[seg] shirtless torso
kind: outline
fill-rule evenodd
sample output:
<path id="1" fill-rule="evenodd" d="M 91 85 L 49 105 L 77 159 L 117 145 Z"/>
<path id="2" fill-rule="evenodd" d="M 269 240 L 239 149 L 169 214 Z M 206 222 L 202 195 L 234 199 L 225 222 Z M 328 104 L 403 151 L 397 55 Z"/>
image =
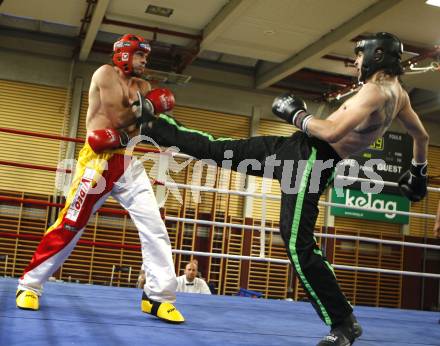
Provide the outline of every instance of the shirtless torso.
<path id="1" fill-rule="evenodd" d="M 137 133 L 136 118 L 130 106 L 133 101 L 137 100 L 137 91 L 144 95 L 152 88 L 149 83 L 137 77 L 126 77 L 119 68 L 108 65 L 102 65 L 93 75 L 89 91 L 89 105 L 86 120 L 86 127 L 88 132 L 100 129 L 109 128 L 126 131 L 131 137 Z"/>
<path id="2" fill-rule="evenodd" d="M 374 74 L 361 88 L 358 93 L 348 100 L 325 120 L 315 118 L 309 124 L 308 129 L 311 135 L 328 142 L 342 158 L 346 158 L 350 155 L 365 149 L 385 133 L 394 119 L 398 119 L 414 140 L 413 157 L 416 162 L 426 162 L 426 157 L 428 136 L 418 116 L 411 107 L 409 96 L 401 85 L 397 76 L 391 76 L 379 71 Z"/>
<path id="3" fill-rule="evenodd" d="M 381 105 L 378 109 L 374 111 L 359 124 L 345 135 L 342 139 L 331 145 L 340 156 L 344 158 L 350 155 L 363 150 L 370 146 L 374 141 L 385 133 L 393 121 L 402 111 L 404 112 L 408 102 L 408 96 L 406 92 L 401 86 L 396 77 L 390 80 L 381 80 L 373 82 L 375 88 L 381 95 L 383 100 Z M 352 108 L 353 99 L 349 99 L 340 107 L 345 108 Z M 332 115 L 327 119 L 335 120 L 336 116 Z"/>

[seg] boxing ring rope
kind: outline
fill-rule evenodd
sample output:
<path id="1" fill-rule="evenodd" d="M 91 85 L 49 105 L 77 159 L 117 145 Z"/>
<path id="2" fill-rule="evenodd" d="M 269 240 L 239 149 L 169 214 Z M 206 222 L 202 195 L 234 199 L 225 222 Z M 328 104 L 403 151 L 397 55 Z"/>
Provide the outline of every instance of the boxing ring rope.
<path id="1" fill-rule="evenodd" d="M 154 183 L 168 187 L 173 187 L 189 189 L 204 192 L 214 192 L 224 194 L 243 196 L 248 196 L 257 198 L 261 198 L 273 200 L 281 200 L 280 196 L 235 190 L 221 189 L 210 187 L 192 185 L 170 182 L 161 182 L 155 179 Z M 437 215 L 420 213 L 400 211 L 392 211 L 385 209 L 375 209 L 359 206 L 347 206 L 343 204 L 321 201 L 319 201 L 319 205 L 335 207 L 380 213 L 386 213 L 430 219 L 435 219 Z M 34 169 L 39 169 L 53 171 L 63 171 L 67 172 L 70 171 L 58 168 L 43 166 L 22 164 L 14 162 L 0 161 L 0 164 L 22 167 Z M 370 180 L 363 178 L 344 177 L 343 179 L 362 181 L 369 182 Z M 435 192 L 440 192 L 440 188 L 428 187 L 428 190 Z M 397 183 L 389 182 L 384 182 L 387 186 L 397 186 Z M 251 229 L 261 229 L 261 226 L 246 226 L 249 227 L 254 227 Z M 142 148 L 146 152 L 152 152 L 147 149 Z M 375 182 L 381 183 L 380 181 L 370 181 Z M 269 228 L 265 228 L 266 230 L 270 230 Z"/>
<path id="2" fill-rule="evenodd" d="M 181 250 L 177 250 L 173 249 L 172 252 L 178 254 L 194 255 L 208 257 L 212 257 L 229 259 L 240 260 L 246 260 L 264 262 L 280 264 L 290 264 L 290 261 L 288 260 L 269 258 L 265 258 L 253 256 L 232 255 L 224 254 L 210 253 L 195 251 Z M 393 270 L 389 269 L 375 268 L 341 265 L 336 264 L 332 264 L 332 268 L 338 269 L 356 271 L 372 272 L 388 274 L 394 274 L 410 276 L 416 276 L 427 277 L 431 278 L 440 279 L 440 274 L 428 273 L 422 273 L 406 271 Z"/>
<path id="3" fill-rule="evenodd" d="M 245 260 L 283 264 L 289 264 L 290 260 L 252 256 L 234 255 L 195 251 L 172 249 L 172 252 L 176 254 L 193 255 L 199 256 L 240 260 Z M 379 239 L 363 237 L 342 235 L 316 233 L 315 236 L 326 238 L 345 239 L 393 245 L 410 246 L 440 250 L 440 246 L 438 245 L 415 243 Z M 440 274 L 428 273 L 423 273 L 376 268 L 331 264 L 336 269 L 370 272 L 412 276 L 419 276 L 433 278 L 440 278 Z M 255 230 L 260 230 L 260 227 L 227 223 L 209 221 L 166 216 L 165 220 L 170 221 L 192 223 L 205 225 Z M 97 242 L 80 239 L 78 243 L 84 245 L 99 246 L 117 248 L 140 249 L 140 245 L 131 245 L 108 242 Z M 51 202 L 0 196 L 0 201 L 9 201 L 19 203 L 37 204 L 49 206 L 62 207 L 62 203 L 51 203 Z M 41 237 L 33 235 L 9 233 L 0 231 L 0 235 L 7 237 L 39 240 Z M 124 210 L 120 210 L 111 208 L 102 208 L 97 211 L 112 214 L 126 215 L 129 213 Z M 272 227 L 271 231 L 276 232 L 280 231 Z"/>
<path id="4" fill-rule="evenodd" d="M 173 249 L 172 252 L 178 254 L 204 256 L 229 259 L 246 260 L 284 264 L 290 264 L 289 260 L 270 258 L 264 258 L 265 231 L 280 232 L 277 228 L 265 227 L 265 218 L 261 220 L 261 226 L 242 225 L 230 223 L 165 216 L 165 220 L 179 222 L 198 224 L 202 225 L 235 228 L 260 231 L 260 257 L 223 254 L 204 252 Z M 213 192 L 232 195 L 261 198 L 265 209 L 265 200 L 280 200 L 280 196 L 261 193 L 254 193 L 245 191 L 222 189 L 176 183 L 155 181 L 159 185 L 188 189 L 204 192 Z M 362 241 L 383 244 L 419 247 L 439 250 L 440 246 L 436 245 L 387 240 L 356 236 L 316 233 L 317 237 Z M 372 272 L 413 276 L 418 276 L 434 278 L 440 278 L 440 274 L 428 273 L 422 273 L 375 268 L 351 266 L 334 264 L 333 267 L 337 269 Z M 393 211 L 382 209 L 374 209 L 357 206 L 347 206 L 343 204 L 319 201 L 319 205 L 330 206 L 381 213 L 389 213 L 429 219 L 434 219 L 436 215 L 399 211 Z M 0 128 L 1 132 L 45 138 L 83 143 L 82 139 L 51 135 L 5 128 Z M 33 204 L 62 208 L 64 204 L 21 198 L 0 196 L 0 200 L 14 203 Z M 70 170 L 44 166 L 4 161 L 0 161 L 0 164 L 24 168 L 70 173 Z M 336 179 L 340 179 L 373 183 L 388 186 L 398 186 L 398 183 L 343 176 L 337 176 Z M 123 215 L 127 215 L 127 211 L 111 208 L 101 208 L 98 212 Z M 155 149 L 137 148 L 137 152 L 168 154 Z M 103 245 L 93 242 L 80 240 L 81 243 L 98 246 Z M 440 188 L 428 187 L 428 191 L 440 192 Z M 26 235 L 9 234 L 10 237 L 21 238 Z M 125 247 L 129 245 L 113 243 L 113 247 Z M 175 153 L 172 156 L 188 157 L 189 156 Z M 1 235 L 8 236 L 4 232 L 0 232 Z M 31 238 L 40 238 L 31 234 Z"/>
<path id="5" fill-rule="evenodd" d="M 268 199 L 275 200 L 279 200 L 282 198 L 280 196 L 272 195 L 266 195 L 258 193 L 252 193 L 243 191 L 235 190 L 220 189 L 209 187 L 199 186 L 177 183 L 165 182 L 161 182 L 156 180 L 155 183 L 165 186 L 182 188 L 205 192 L 215 192 L 219 193 L 260 198 L 264 196 Z M 357 206 L 347 206 L 344 204 L 321 201 L 319 201 L 319 205 L 344 208 L 349 209 L 368 211 L 372 212 L 392 214 L 410 216 L 423 218 L 430 219 L 435 219 L 436 216 L 432 214 L 417 213 L 413 212 L 396 211 L 392 211 L 385 209 L 373 209 L 365 207 Z"/>
<path id="6" fill-rule="evenodd" d="M 13 134 L 22 135 L 40 138 L 57 140 L 73 142 L 80 143 L 84 143 L 85 141 L 84 139 L 68 137 L 65 136 L 53 135 L 45 133 L 41 133 L 37 132 L 20 130 L 9 128 L 0 127 L 0 132 Z"/>
<path id="7" fill-rule="evenodd" d="M 322 233 L 314 233 L 317 237 L 326 238 L 341 239 L 352 240 L 356 240 L 375 243 L 381 243 L 389 245 L 397 245 L 413 247 L 430 248 L 428 249 L 440 250 L 440 245 L 426 244 L 408 242 L 389 240 L 385 240 L 367 237 L 334 234 Z M 248 230 L 254 230 L 258 231 L 262 228 L 259 226 L 243 225 L 230 223 L 210 221 L 208 220 L 201 220 L 185 218 L 166 216 L 164 220 L 171 221 L 198 224 L 208 226 L 213 226 L 231 228 L 238 228 Z M 265 228 L 265 230 L 271 232 L 275 233 L 279 233 L 279 228 Z"/>
<path id="8" fill-rule="evenodd" d="M 381 243 L 389 245 L 398 245 L 402 246 L 428 248 L 436 250 L 440 250 L 440 245 L 426 244 L 389 240 L 358 236 L 343 235 L 324 233 L 315 233 L 316 236 L 324 238 L 342 239 L 351 240 L 356 240 L 375 243 Z M 170 221 L 198 224 L 206 226 L 215 226 L 225 228 L 235 228 L 247 230 L 253 230 L 257 231 L 261 230 L 261 226 L 256 226 L 230 223 L 186 218 L 169 216 L 165 216 L 165 220 Z M 62 208 L 65 204 L 32 199 L 12 197 L 0 196 L 0 201 L 22 204 L 31 204 Z M 128 215 L 128 211 L 112 208 L 101 207 L 98 211 L 99 213 L 125 215 Z M 268 227 L 264 230 L 275 233 L 279 233 L 279 229 Z"/>
<path id="9" fill-rule="evenodd" d="M 155 179 L 154 183 L 160 185 L 168 187 L 175 187 L 189 189 L 204 192 L 214 192 L 224 194 L 243 196 L 247 196 L 265 199 L 276 200 L 281 200 L 280 196 L 256 193 L 252 193 L 244 191 L 221 189 L 209 187 L 167 182 L 161 182 Z M 417 217 L 429 219 L 435 219 L 436 215 L 432 214 L 416 213 L 414 212 L 396 211 L 384 209 L 372 209 L 367 207 L 357 206 L 348 206 L 344 204 L 321 201 L 319 201 L 319 205 L 366 211 L 378 213 L 383 213 Z M 58 172 L 71 172 L 70 170 L 59 168 L 45 166 L 25 164 L 14 162 L 3 161 L 0 161 L 0 165 L 4 165 L 20 167 L 40 170 L 44 170 Z M 369 181 L 368 179 L 360 178 L 345 177 L 351 180 L 356 180 Z M 435 192 L 440 192 L 440 188 L 428 187 L 428 190 Z M 384 182 L 392 186 L 398 183 L 389 182 Z M 374 182 L 380 182 L 379 180 Z"/>
<path id="10" fill-rule="evenodd" d="M 75 138 L 69 137 L 36 132 L 12 129 L 10 128 L 0 127 L 0 132 L 26 136 L 42 138 L 56 140 L 73 142 L 78 143 L 85 143 L 85 140 L 80 138 Z M 159 149 L 141 148 L 138 147 L 134 149 L 135 152 L 152 153 L 168 154 L 168 152 L 161 152 Z M 177 154 L 177 156 L 187 157 L 187 155 Z"/>
<path id="11" fill-rule="evenodd" d="M 0 165 L 4 165 L 16 167 L 32 169 L 48 171 L 57 172 L 71 173 L 71 170 L 69 169 L 58 168 L 46 166 L 31 164 L 27 164 L 15 162 L 0 160 Z"/>
<path id="12" fill-rule="evenodd" d="M 267 258 L 253 256 L 233 255 L 186 250 L 172 249 L 172 253 L 177 254 L 219 258 L 235 260 L 246 260 L 251 261 L 290 265 L 290 261 L 285 259 Z M 440 279 L 440 274 L 404 271 L 388 269 L 341 265 L 337 264 L 332 264 L 333 268 L 337 269 L 355 271 L 370 272 L 397 275 L 424 277 Z M 99 242 L 79 239 L 78 244 L 92 246 L 113 248 L 139 250 L 141 245 L 132 245 L 109 242 Z M 33 240 L 39 240 L 42 238 L 34 235 L 9 233 L 0 231 L 0 235 L 6 237 Z"/>
<path id="13" fill-rule="evenodd" d="M 363 178 L 358 177 L 344 176 L 336 176 L 336 178 L 334 179 L 346 180 L 364 182 L 368 182 L 380 185 L 388 186 L 393 187 L 398 187 L 398 183 L 394 182 L 376 180 Z M 440 188 L 427 186 L 427 190 L 431 192 L 440 192 Z"/>

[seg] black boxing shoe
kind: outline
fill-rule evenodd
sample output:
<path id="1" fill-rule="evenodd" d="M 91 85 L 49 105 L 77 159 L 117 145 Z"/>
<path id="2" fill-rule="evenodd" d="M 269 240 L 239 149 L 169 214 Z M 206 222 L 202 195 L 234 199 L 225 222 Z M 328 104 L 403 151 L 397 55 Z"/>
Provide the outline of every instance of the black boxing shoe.
<path id="1" fill-rule="evenodd" d="M 332 328 L 329 334 L 328 334 L 319 342 L 317 346 L 349 346 L 354 343 L 355 339 L 359 338 L 362 334 L 362 328 L 352 313 L 340 324 Z"/>

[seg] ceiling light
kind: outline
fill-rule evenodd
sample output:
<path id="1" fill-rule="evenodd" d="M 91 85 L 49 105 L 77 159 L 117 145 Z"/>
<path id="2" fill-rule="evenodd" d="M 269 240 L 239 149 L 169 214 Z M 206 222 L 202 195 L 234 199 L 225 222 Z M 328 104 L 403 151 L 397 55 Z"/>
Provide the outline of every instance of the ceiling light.
<path id="1" fill-rule="evenodd" d="M 263 33 L 266 35 L 272 35 L 276 32 L 275 31 L 271 29 L 266 29 L 268 30 L 264 30 Z"/>
<path id="2" fill-rule="evenodd" d="M 148 5 L 147 10 L 146 8 L 145 12 L 153 15 L 157 15 L 165 17 L 170 17 L 172 14 L 174 10 L 170 8 L 168 8 L 152 5 Z"/>
<path id="3" fill-rule="evenodd" d="M 440 0 L 426 0 L 426 4 L 438 7 L 440 7 Z"/>

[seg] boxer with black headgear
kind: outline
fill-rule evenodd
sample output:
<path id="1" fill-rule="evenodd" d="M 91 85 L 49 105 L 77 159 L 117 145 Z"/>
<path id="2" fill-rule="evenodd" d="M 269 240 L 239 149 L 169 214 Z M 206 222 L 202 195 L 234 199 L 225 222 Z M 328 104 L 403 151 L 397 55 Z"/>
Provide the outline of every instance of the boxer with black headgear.
<path id="1" fill-rule="evenodd" d="M 428 135 L 416 113 L 412 109 L 408 94 L 401 86 L 398 77 L 403 71 L 400 64 L 401 44 L 395 36 L 385 33 L 379 33 L 356 45 L 356 65 L 359 77 L 364 83 L 359 92 L 348 100 L 326 119 L 319 119 L 308 113 L 306 103 L 300 98 L 290 93 L 275 98 L 272 108 L 273 113 L 300 129 L 290 137 L 264 136 L 235 140 L 222 138 L 217 140 L 211 135 L 187 128 L 168 115 L 162 114 L 144 127 L 144 133 L 165 146 L 177 146 L 181 151 L 198 158 L 214 160 L 221 167 L 226 150 L 232 151 L 233 157 L 228 154 L 231 169 L 261 177 L 266 172 L 273 172 L 274 178 L 280 181 L 282 191 L 280 221 L 280 229 L 289 259 L 313 306 L 324 322 L 330 326 L 330 333 L 319 342 L 318 346 L 349 346 L 363 333 L 353 314 L 353 310 L 340 288 L 332 269 L 316 243 L 314 229 L 319 210 L 318 205 L 320 197 L 333 180 L 335 166 L 339 161 L 367 148 L 386 132 L 393 119 L 398 119 L 405 127 L 414 140 L 413 151 L 414 158 L 410 170 L 403 175 L 399 183 L 403 194 L 413 201 L 418 201 L 426 195 L 426 179 Z M 300 187 L 293 193 L 291 187 Z M 285 177 L 296 178 L 291 180 Z"/>
<path id="2" fill-rule="evenodd" d="M 381 70 L 385 73 L 392 76 L 397 76 L 403 74 L 403 69 L 401 65 L 401 56 L 403 53 L 403 45 L 397 37 L 389 33 L 383 32 L 379 32 L 374 35 L 366 37 L 356 42 L 355 53 L 357 56 L 361 51 L 363 56 L 362 64 L 360 68 L 359 81 L 364 82 L 376 72 Z"/>

